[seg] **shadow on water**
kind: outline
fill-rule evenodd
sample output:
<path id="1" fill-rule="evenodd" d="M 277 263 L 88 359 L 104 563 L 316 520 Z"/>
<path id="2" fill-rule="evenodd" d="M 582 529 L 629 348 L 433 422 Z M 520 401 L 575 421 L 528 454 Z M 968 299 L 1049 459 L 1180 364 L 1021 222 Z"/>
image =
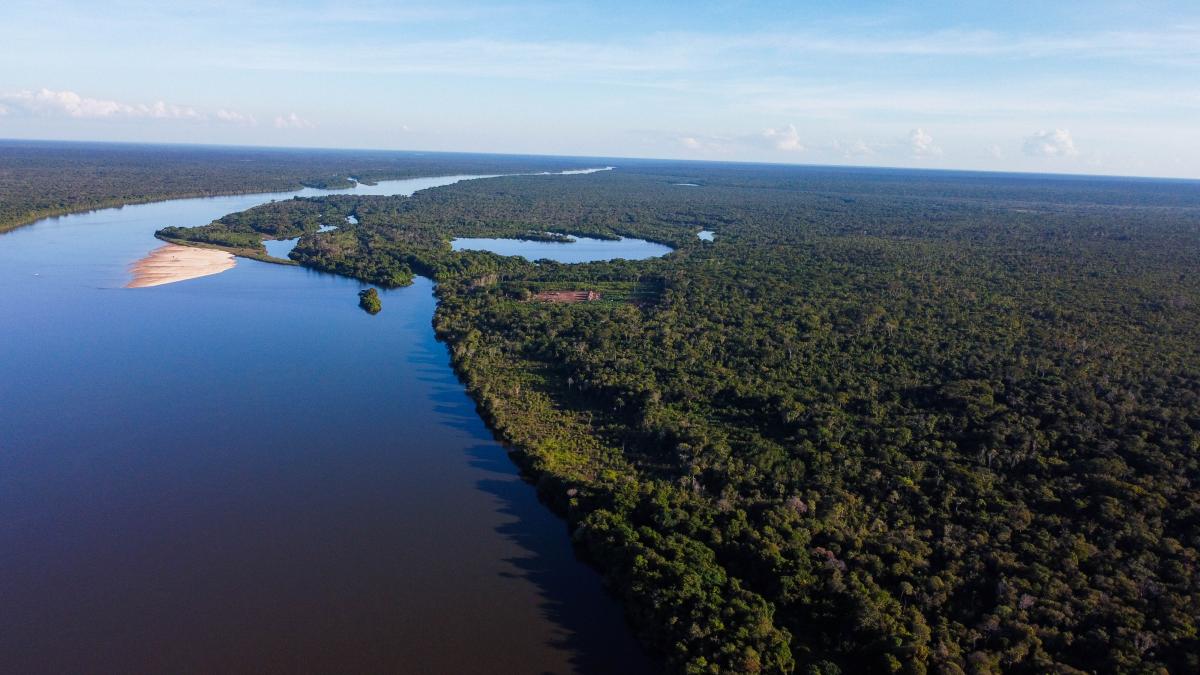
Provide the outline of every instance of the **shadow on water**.
<path id="1" fill-rule="evenodd" d="M 534 487 L 514 475 L 514 465 L 503 449 L 494 444 L 483 444 L 467 449 L 473 467 L 498 476 L 477 481 L 477 488 L 500 501 L 499 512 L 513 519 L 495 528 L 497 532 L 520 547 L 522 555 L 506 559 L 517 572 L 511 573 L 536 586 L 542 598 L 540 608 L 544 616 L 562 629 L 562 634 L 550 644 L 569 653 L 571 666 L 579 673 L 652 673 L 660 670 L 626 630 L 620 631 L 597 630 L 601 626 L 621 627 L 623 623 L 619 603 L 602 589 L 600 577 L 594 570 L 579 563 L 566 535 L 564 523 L 539 502 Z M 598 593 L 605 594 L 601 602 L 594 597 Z"/>
<path id="2" fill-rule="evenodd" d="M 479 416 L 429 325 L 435 304 L 430 280 L 385 292 L 383 314 L 370 318 L 354 305 L 359 282 L 305 268 L 243 260 L 230 272 L 141 291 L 116 290 L 127 280 L 126 264 L 159 244 L 151 235 L 165 223 L 199 224 L 262 202 L 262 195 L 168 202 L 70 217 L 20 230 L 1 247 L 0 339 L 8 356 L 0 371 L 0 599 L 0 672 L 399 672 L 464 672 L 652 672 L 656 669 L 631 636 L 617 602 L 603 591 L 599 574 L 575 558 L 563 521 L 543 506 Z"/>
<path id="3" fill-rule="evenodd" d="M 548 645 L 569 654 L 568 661 L 575 672 L 587 674 L 628 673 L 651 673 L 661 671 L 632 636 L 617 600 L 605 591 L 599 574 L 576 557 L 563 521 L 538 500 L 536 488 L 522 479 L 516 466 L 477 413 L 474 401 L 467 395 L 456 378 L 444 378 L 432 389 L 431 396 L 440 424 L 461 430 L 477 442 L 464 449 L 469 465 L 486 476 L 475 483 L 475 488 L 497 500 L 496 511 L 506 518 L 494 530 L 518 547 L 522 554 L 504 559 L 514 571 L 501 572 L 501 576 L 520 578 L 533 585 L 540 596 L 539 608 L 543 616 L 560 630 Z M 427 358 L 430 366 L 446 364 L 435 355 Z"/>

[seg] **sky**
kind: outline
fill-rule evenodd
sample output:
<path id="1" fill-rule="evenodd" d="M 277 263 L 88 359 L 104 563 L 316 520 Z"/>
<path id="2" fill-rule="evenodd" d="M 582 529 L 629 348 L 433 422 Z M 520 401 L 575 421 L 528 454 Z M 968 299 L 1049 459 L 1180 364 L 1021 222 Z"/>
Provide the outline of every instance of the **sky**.
<path id="1" fill-rule="evenodd" d="M 376 2 L 296 2 L 195 0 L 82 2 L 5 0 L 0 23 L 0 138 L 19 138 L 494 152 L 1158 176 L 1200 178 L 1200 1 L 886 1 L 575 2 Z"/>

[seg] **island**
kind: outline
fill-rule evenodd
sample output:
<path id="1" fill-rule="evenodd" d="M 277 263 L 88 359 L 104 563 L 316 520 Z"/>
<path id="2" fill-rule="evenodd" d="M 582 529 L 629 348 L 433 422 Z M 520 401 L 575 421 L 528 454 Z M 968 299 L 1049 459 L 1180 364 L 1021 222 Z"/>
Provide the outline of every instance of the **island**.
<path id="1" fill-rule="evenodd" d="M 373 288 L 362 290 L 358 294 L 359 300 L 359 305 L 363 310 L 372 315 L 377 314 L 381 311 L 382 307 L 377 289 Z"/>

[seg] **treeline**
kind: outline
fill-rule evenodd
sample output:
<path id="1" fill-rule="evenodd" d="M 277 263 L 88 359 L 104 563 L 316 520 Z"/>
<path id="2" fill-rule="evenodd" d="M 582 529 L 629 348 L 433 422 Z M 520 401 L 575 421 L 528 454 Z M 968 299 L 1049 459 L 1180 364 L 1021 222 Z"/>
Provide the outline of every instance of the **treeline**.
<path id="1" fill-rule="evenodd" d="M 254 231 L 295 221 L 295 209 L 360 220 L 331 233 L 305 233 L 293 256 L 305 264 L 382 284 L 425 273 L 439 280 L 436 326 L 475 399 L 547 501 L 566 517 L 581 551 L 605 573 L 641 635 L 679 672 L 1200 672 L 1200 239 L 1200 187 L 1193 183 L 915 172 L 636 163 L 611 173 L 564 177 L 519 177 L 467 182 L 402 198 L 326 198 L 307 206 L 271 205 L 238 226 Z M 510 236 L 527 230 L 647 238 L 676 246 L 676 253 L 658 260 L 562 265 L 449 250 L 455 236 Z M 528 303 L 519 290 L 627 283 L 657 289 L 649 303 Z M 695 232 L 716 230 L 716 242 L 700 244 Z"/>
<path id="2" fill-rule="evenodd" d="M 438 175 L 512 173 L 594 167 L 599 163 L 595 159 L 438 153 L 282 149 L 4 140 L 0 142 L 0 232 L 50 216 L 86 210 L 173 198 L 293 190 L 306 186 L 325 188 L 350 188 L 352 178 L 368 184 L 382 180 Z"/>

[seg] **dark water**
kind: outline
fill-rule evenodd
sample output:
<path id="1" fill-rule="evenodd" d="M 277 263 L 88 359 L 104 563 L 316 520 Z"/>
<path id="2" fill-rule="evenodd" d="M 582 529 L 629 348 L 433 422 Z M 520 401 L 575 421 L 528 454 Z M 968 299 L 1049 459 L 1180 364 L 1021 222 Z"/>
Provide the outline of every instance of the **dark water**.
<path id="1" fill-rule="evenodd" d="M 564 524 L 542 507 L 478 417 L 429 326 L 434 305 L 430 281 L 383 294 L 383 313 L 371 317 L 356 307 L 357 282 L 300 269 L 245 260 L 224 274 L 148 289 L 125 290 L 126 266 L 158 244 L 149 234 L 163 225 L 196 225 L 265 200 L 260 195 L 151 204 L 53 219 L 0 236 L 0 672 L 426 672 L 439 673 L 640 672 L 650 668 L 596 574 L 573 558 Z"/>
<path id="2" fill-rule="evenodd" d="M 577 236 L 572 242 L 529 241 L 507 238 L 459 238 L 451 242 L 453 250 L 482 250 L 508 256 L 521 256 L 531 260 L 547 259 L 565 263 L 574 263 L 621 258 L 629 260 L 636 260 L 662 256 L 672 251 L 669 246 L 633 238 L 622 238 L 618 240 L 604 240 Z"/>

